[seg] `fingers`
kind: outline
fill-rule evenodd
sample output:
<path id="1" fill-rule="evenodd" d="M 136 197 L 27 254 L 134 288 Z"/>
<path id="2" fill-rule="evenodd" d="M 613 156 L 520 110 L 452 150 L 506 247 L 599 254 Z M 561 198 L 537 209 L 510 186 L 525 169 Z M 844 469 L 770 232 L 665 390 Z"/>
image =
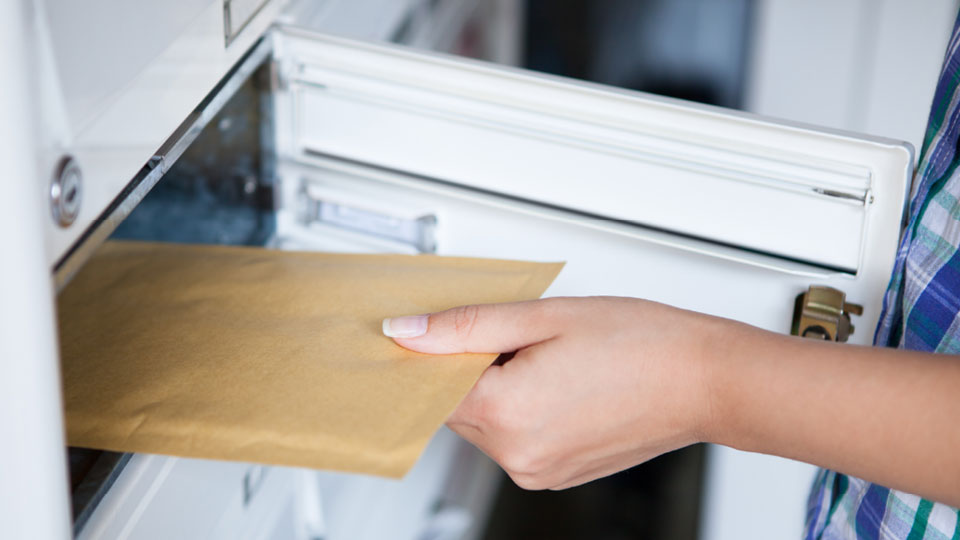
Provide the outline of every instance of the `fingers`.
<path id="1" fill-rule="evenodd" d="M 497 462 L 514 481 L 528 489 L 543 489 L 554 484 L 539 486 L 543 479 L 543 472 L 539 470 L 540 457 L 548 454 L 547 449 L 538 443 L 528 424 L 530 411 L 524 409 L 523 395 L 529 393 L 525 380 L 519 379 L 505 366 L 491 366 L 484 373 L 470 392 L 446 422 L 448 427 Z M 525 363 L 527 355 L 536 354 L 541 345 L 522 350 L 516 361 Z"/>
<path id="2" fill-rule="evenodd" d="M 437 313 L 385 319 L 383 323 L 383 332 L 402 346 L 415 351 L 433 354 L 449 354 L 469 352 L 480 353 L 496 353 L 511 352 L 550 339 L 556 335 L 557 330 L 551 314 L 556 304 L 546 299 L 526 302 L 462 306 Z"/>
<path id="3" fill-rule="evenodd" d="M 491 457 L 495 450 L 492 446 L 496 443 L 496 437 L 492 438 L 494 427 L 490 425 L 490 418 L 494 413 L 495 406 L 504 400 L 504 391 L 502 377 L 502 367 L 493 365 L 486 369 L 472 389 L 448 418 L 445 424 L 453 431 Z"/>

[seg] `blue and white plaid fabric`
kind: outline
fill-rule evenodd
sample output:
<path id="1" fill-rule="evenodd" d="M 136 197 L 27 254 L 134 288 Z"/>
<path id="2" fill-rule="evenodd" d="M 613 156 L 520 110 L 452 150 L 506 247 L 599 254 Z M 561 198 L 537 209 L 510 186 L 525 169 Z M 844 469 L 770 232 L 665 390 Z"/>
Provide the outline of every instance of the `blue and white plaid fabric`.
<path id="1" fill-rule="evenodd" d="M 958 17 L 947 51 L 932 105 L 920 160 L 914 180 L 907 224 L 900 243 L 893 275 L 884 299 L 883 311 L 875 336 L 875 345 L 950 354 L 960 354 L 960 197 L 960 155 L 957 150 L 960 134 L 960 21 Z M 805 539 L 853 539 L 960 540 L 960 513 L 957 509 L 831 471 L 822 470 L 818 473 L 810 496 Z"/>

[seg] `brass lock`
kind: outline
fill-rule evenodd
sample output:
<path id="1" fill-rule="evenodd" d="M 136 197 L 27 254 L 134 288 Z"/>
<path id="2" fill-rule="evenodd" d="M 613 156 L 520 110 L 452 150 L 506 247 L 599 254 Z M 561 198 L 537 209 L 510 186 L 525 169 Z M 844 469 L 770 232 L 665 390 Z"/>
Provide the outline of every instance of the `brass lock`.
<path id="1" fill-rule="evenodd" d="M 791 333 L 798 336 L 829 341 L 846 342 L 848 338 L 854 331 L 854 326 L 851 322 L 850 315 L 862 315 L 863 307 L 857 304 L 845 302 L 845 292 L 826 286 L 810 286 L 806 292 L 799 295 L 796 299 Z"/>

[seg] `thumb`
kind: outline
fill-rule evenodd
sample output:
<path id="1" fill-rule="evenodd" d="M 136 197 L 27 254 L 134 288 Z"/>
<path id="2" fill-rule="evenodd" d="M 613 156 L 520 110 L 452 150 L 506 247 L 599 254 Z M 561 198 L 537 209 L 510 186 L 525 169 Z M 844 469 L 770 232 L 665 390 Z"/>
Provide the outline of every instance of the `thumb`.
<path id="1" fill-rule="evenodd" d="M 512 352 L 554 337 L 558 331 L 549 314 L 549 307 L 544 299 L 524 302 L 497 304 L 468 305 L 430 314 L 388 318 L 383 321 L 383 333 L 405 348 L 420 352 L 435 354 L 449 354 L 469 352 L 480 353 L 497 353 Z"/>

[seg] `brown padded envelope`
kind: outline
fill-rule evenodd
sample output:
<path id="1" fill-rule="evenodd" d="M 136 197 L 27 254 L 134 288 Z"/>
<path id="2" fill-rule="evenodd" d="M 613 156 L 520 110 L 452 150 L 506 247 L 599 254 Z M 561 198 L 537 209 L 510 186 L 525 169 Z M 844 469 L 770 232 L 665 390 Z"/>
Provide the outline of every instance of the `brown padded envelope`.
<path id="1" fill-rule="evenodd" d="M 384 317 L 432 312 L 463 304 L 525 300 L 539 297 L 556 276 L 563 264 L 425 256 L 324 254 L 235 247 L 110 242 L 102 247 L 57 299 L 68 441 L 72 446 L 340 470 L 398 477 L 412 466 L 430 438 L 495 357 L 486 353 L 434 356 L 406 351 L 381 334 L 381 322 Z"/>

